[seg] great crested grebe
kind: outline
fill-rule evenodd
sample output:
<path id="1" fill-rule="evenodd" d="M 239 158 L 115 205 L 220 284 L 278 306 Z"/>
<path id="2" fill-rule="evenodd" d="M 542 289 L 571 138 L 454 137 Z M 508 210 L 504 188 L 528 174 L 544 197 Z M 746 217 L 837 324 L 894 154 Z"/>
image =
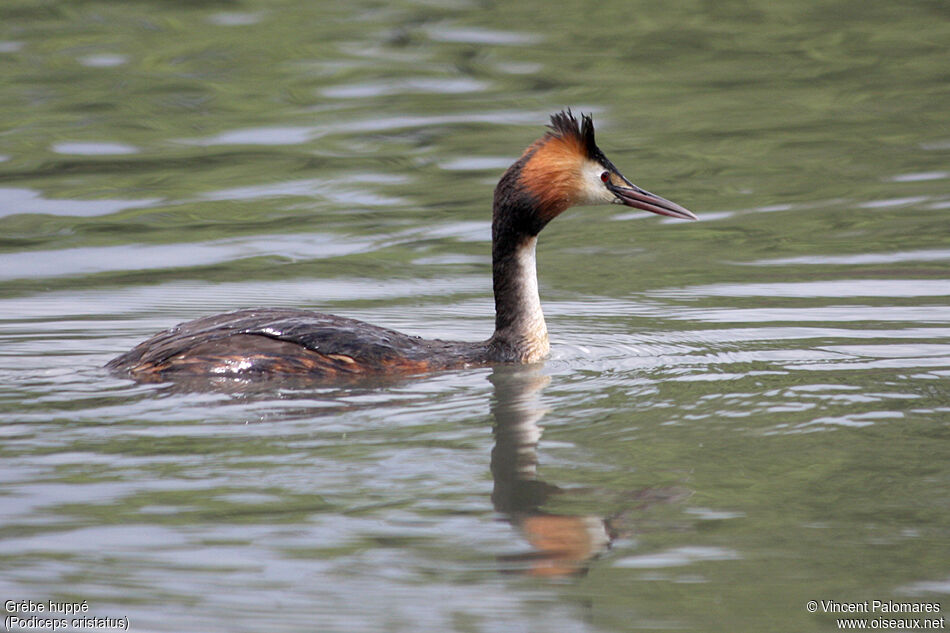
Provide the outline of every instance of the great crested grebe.
<path id="1" fill-rule="evenodd" d="M 328 379 L 391 374 L 407 374 L 501 362 L 528 363 L 542 359 L 549 351 L 548 335 L 538 295 L 535 255 L 537 236 L 547 223 L 573 205 L 620 204 L 675 218 L 697 220 L 689 209 L 641 189 L 626 179 L 596 145 L 592 117 L 583 114 L 580 123 L 569 110 L 552 115 L 549 131 L 526 149 L 520 158 L 505 171 L 494 192 L 492 231 L 493 286 L 496 312 L 495 332 L 484 342 L 428 340 L 343 317 L 297 309 L 274 308 L 248 309 L 188 321 L 158 334 L 108 363 L 107 367 L 146 381 L 195 375 L 245 377 L 292 374 Z"/>

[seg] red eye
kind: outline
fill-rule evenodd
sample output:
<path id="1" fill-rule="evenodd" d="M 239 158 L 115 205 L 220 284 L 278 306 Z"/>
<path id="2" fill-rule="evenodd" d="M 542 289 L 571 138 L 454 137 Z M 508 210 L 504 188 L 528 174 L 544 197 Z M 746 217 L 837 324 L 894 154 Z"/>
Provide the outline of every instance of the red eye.
<path id="1" fill-rule="evenodd" d="M 600 175 L 600 179 L 601 179 L 603 183 L 607 183 L 610 179 L 610 175 L 609 171 L 605 171 Z"/>

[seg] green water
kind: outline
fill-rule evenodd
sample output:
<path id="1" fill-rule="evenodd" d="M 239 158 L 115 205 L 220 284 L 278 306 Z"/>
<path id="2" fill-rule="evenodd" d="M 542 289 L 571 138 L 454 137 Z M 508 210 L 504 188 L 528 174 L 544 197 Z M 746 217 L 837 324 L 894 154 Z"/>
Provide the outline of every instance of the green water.
<path id="1" fill-rule="evenodd" d="M 0 7 L 0 600 L 88 601 L 86 616 L 124 618 L 138 631 L 325 631 L 835 631 L 835 615 L 807 611 L 808 600 L 856 603 L 875 600 L 950 606 L 950 89 L 950 12 L 946 3 L 790 2 L 559 3 L 415 2 L 10 2 Z M 301 383 L 136 386 L 100 367 L 151 333 L 191 317 L 256 305 L 311 307 L 430 337 L 481 340 L 492 330 L 489 227 L 491 190 L 500 173 L 542 132 L 548 116 L 566 106 L 594 114 L 600 147 L 633 182 L 696 211 L 700 223 L 665 220 L 618 207 L 574 208 L 546 229 L 539 244 L 540 286 L 552 342 L 552 357 L 539 366 L 458 371 L 380 385 L 334 389 Z M 882 627 L 879 613 L 860 615 L 869 626 Z"/>

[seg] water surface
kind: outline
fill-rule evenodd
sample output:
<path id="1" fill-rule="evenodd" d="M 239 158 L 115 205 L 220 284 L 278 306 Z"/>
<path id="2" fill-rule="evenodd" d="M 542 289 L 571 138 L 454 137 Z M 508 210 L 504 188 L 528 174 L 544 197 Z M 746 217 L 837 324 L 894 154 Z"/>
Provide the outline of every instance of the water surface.
<path id="1" fill-rule="evenodd" d="M 0 599 L 88 601 L 91 616 L 127 617 L 136 631 L 452 631 L 837 630 L 833 616 L 806 610 L 808 600 L 936 602 L 950 609 L 950 436 L 950 143 L 946 8 L 938 3 L 600 3 L 356 2 L 53 3 L 24 0 L 0 6 L 0 109 L 0 472 Z M 479 339 L 492 329 L 489 232 L 491 189 L 502 171 L 541 132 L 549 114 L 567 106 L 594 114 L 600 146 L 632 181 L 695 210 L 701 222 L 666 220 L 618 207 L 574 209 L 546 228 L 539 246 L 542 299 L 553 344 L 551 358 L 538 366 L 481 368 L 351 388 L 302 382 L 139 385 L 101 369 L 106 361 L 159 329 L 205 314 L 257 305 L 311 307 L 430 337 Z"/>

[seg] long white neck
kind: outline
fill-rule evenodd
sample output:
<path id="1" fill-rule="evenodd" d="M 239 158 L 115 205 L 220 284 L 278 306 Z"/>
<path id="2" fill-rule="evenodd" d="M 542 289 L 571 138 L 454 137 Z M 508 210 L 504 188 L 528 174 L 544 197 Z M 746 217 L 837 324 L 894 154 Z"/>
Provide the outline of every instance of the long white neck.
<path id="1" fill-rule="evenodd" d="M 537 236 L 525 236 L 517 241 L 507 241 L 503 244 L 496 244 L 493 250 L 493 279 L 496 313 L 496 328 L 490 343 L 503 360 L 534 362 L 544 357 L 549 351 L 548 335 L 539 297 L 535 256 Z"/>

